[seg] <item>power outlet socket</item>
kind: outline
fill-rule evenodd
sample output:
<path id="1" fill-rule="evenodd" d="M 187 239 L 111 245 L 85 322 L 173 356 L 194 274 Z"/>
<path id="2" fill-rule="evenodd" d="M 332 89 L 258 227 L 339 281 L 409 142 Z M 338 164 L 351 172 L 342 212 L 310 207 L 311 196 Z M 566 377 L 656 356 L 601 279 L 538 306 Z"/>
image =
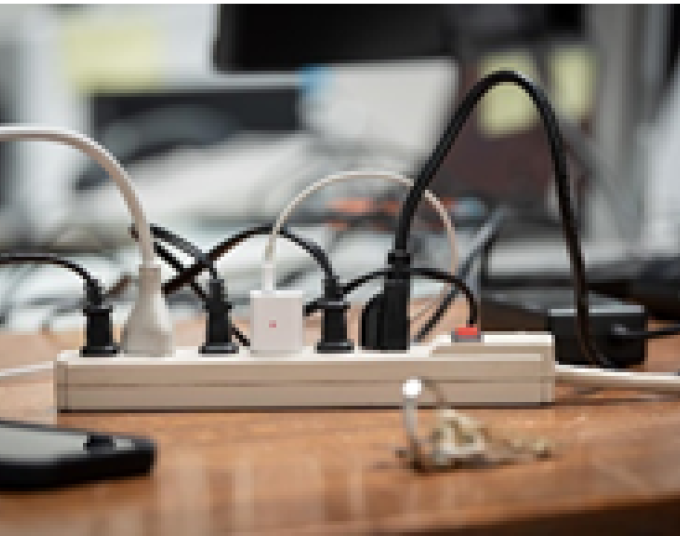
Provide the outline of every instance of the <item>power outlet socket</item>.
<path id="1" fill-rule="evenodd" d="M 173 357 L 130 357 L 123 354 L 105 358 L 83 358 L 75 351 L 66 351 L 59 355 L 56 364 L 56 398 L 59 411 L 189 410 L 359 407 L 399 407 L 401 403 L 401 383 L 411 376 L 435 379 L 449 403 L 459 406 L 541 405 L 554 401 L 554 344 L 552 335 L 544 333 L 485 333 L 480 341 L 452 342 L 450 335 L 442 335 L 430 343 L 412 346 L 407 352 L 375 352 L 358 349 L 347 354 L 324 354 L 307 347 L 295 354 L 254 355 L 244 348 L 237 354 L 203 356 L 195 347 L 179 348 Z M 425 398 L 425 405 L 435 401 Z"/>

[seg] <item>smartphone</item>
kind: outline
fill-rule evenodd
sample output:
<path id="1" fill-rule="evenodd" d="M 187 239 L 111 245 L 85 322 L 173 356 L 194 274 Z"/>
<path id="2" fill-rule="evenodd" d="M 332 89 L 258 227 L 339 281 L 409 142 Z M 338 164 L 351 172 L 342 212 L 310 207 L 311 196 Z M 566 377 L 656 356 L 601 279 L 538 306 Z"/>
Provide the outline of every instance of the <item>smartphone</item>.
<path id="1" fill-rule="evenodd" d="M 82 430 L 0 420 L 0 491 L 27 491 L 52 489 L 91 481 L 147 474 L 151 471 L 155 460 L 155 444 L 148 439 L 137 437 L 112 435 Z"/>

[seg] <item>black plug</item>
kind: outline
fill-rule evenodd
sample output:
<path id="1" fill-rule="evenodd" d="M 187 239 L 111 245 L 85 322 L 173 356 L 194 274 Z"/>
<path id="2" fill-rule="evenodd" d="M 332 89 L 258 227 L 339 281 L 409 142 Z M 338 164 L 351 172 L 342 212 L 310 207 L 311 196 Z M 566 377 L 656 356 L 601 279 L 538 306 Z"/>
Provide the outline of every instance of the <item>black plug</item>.
<path id="1" fill-rule="evenodd" d="M 86 340 L 85 344 L 80 351 L 81 356 L 88 357 L 101 357 L 112 356 L 118 353 L 119 347 L 115 342 L 113 338 L 113 327 L 111 315 L 113 308 L 109 305 L 104 305 L 104 301 L 102 292 L 99 285 L 87 282 L 85 286 L 86 301 L 84 311 L 86 319 L 85 336 Z"/>
<path id="2" fill-rule="evenodd" d="M 408 252 L 401 250 L 392 250 L 387 257 L 390 265 L 390 272 L 384 283 L 382 292 L 369 301 L 362 314 L 361 325 L 361 346 L 367 349 L 385 351 L 403 351 L 408 350 L 410 342 L 410 328 L 408 312 L 410 297 L 410 278 L 409 271 L 411 258 Z"/>
<path id="3" fill-rule="evenodd" d="M 347 329 L 346 312 L 350 306 L 344 299 L 339 283 L 335 277 L 324 279 L 324 297 L 319 301 L 319 306 L 322 311 L 321 340 L 317 343 L 316 350 L 319 353 L 338 353 L 351 352 L 354 347 L 352 342 L 347 335 Z"/>
<path id="4" fill-rule="evenodd" d="M 230 316 L 230 312 L 232 305 L 227 301 L 223 280 L 219 278 L 211 278 L 208 283 L 208 294 L 205 305 L 207 315 L 206 324 L 206 341 L 200 348 L 200 354 L 229 354 L 238 352 L 238 346 L 232 341 L 233 331 Z"/>

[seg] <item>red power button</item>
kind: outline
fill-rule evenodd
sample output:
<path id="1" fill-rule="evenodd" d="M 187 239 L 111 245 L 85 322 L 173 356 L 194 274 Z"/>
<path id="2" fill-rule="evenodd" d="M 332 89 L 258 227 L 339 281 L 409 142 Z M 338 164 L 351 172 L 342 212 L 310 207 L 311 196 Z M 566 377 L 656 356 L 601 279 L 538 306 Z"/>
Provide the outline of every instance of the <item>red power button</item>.
<path id="1" fill-rule="evenodd" d="M 453 335 L 454 340 L 459 342 L 468 341 L 480 341 L 480 333 L 479 329 L 475 326 L 462 326 L 454 329 Z"/>

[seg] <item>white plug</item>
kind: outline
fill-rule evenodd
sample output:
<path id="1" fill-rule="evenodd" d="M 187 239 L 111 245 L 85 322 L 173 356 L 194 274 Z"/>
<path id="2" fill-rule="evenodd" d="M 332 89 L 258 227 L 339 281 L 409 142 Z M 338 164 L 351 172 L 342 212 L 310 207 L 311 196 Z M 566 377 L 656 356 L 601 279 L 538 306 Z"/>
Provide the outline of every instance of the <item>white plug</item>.
<path id="1" fill-rule="evenodd" d="M 174 351 L 172 323 L 169 310 L 161 288 L 161 271 L 159 266 L 142 264 L 139 269 L 139 279 L 138 298 L 123 328 L 121 345 L 124 354 L 129 355 L 159 357 L 172 355 Z"/>
<path id="2" fill-rule="evenodd" d="M 164 356 L 173 355 L 172 327 L 169 311 L 161 290 L 161 274 L 156 262 L 151 231 L 140 201 L 130 178 L 119 162 L 102 146 L 82 134 L 65 129 L 35 125 L 1 125 L 0 130 L 0 142 L 11 140 L 38 140 L 56 142 L 74 147 L 95 160 L 108 174 L 118 187 L 132 217 L 139 234 L 139 245 L 142 257 L 142 264 L 139 270 L 139 297 L 123 329 L 122 346 L 124 352 L 131 355 Z"/>
<path id="3" fill-rule="evenodd" d="M 252 353 L 274 353 L 293 354 L 301 351 L 304 344 L 303 302 L 303 292 L 298 290 L 288 289 L 284 290 L 252 290 L 250 294 L 251 298 L 251 342 L 250 349 Z"/>

